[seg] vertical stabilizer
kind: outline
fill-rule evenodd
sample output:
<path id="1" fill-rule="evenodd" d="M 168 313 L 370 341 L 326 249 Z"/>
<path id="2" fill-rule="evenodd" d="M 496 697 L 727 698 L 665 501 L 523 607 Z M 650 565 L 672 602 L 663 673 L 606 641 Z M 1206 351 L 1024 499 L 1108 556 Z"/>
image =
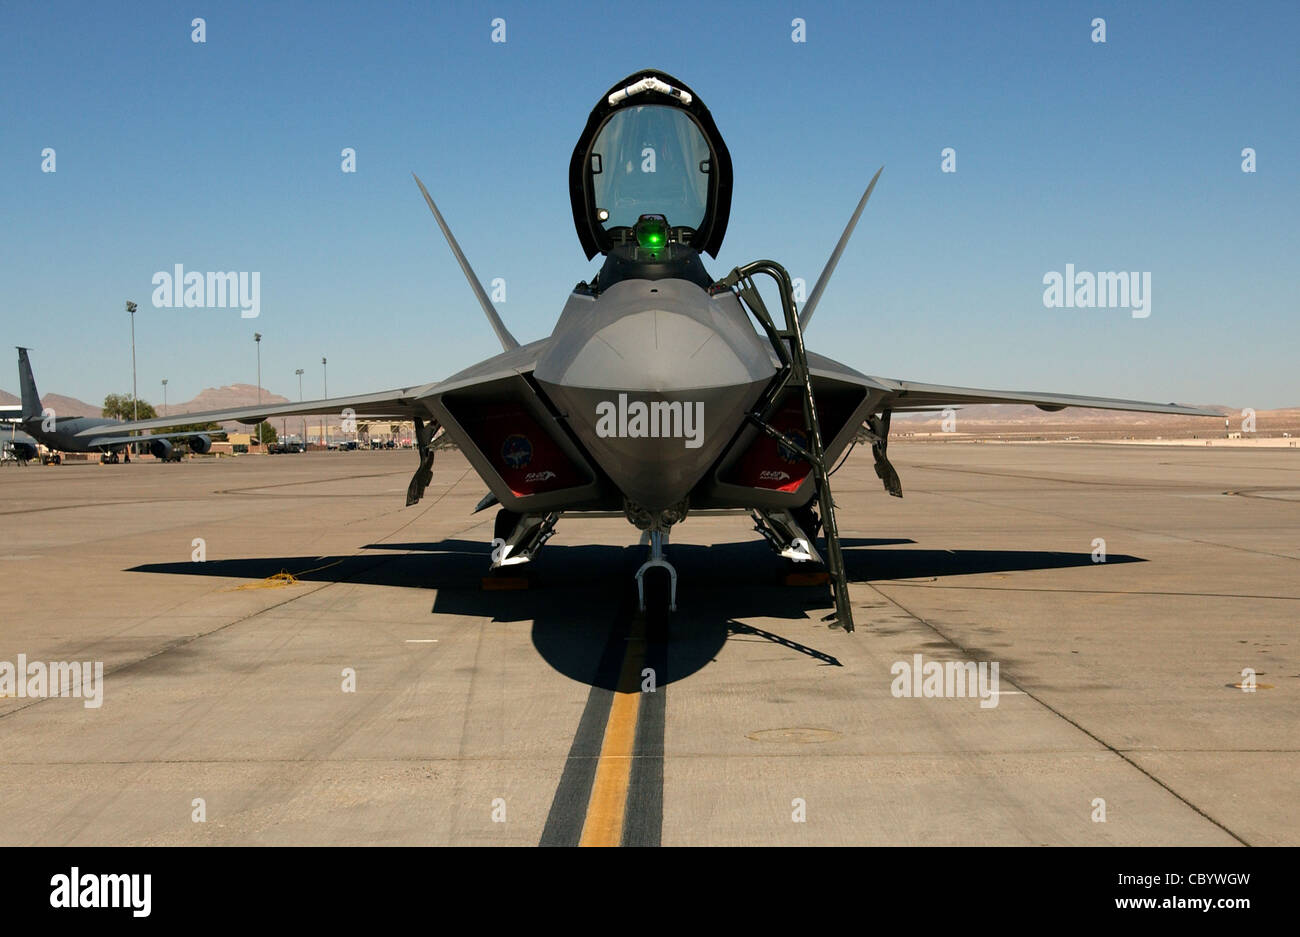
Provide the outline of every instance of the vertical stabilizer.
<path id="1" fill-rule="evenodd" d="M 41 415 L 42 409 L 28 355 L 28 349 L 20 346 L 18 350 L 19 354 L 19 378 L 21 390 L 21 416 L 24 421 L 30 419 L 37 418 Z"/>
<path id="2" fill-rule="evenodd" d="M 883 165 L 872 178 L 850 219 L 828 261 L 817 281 L 811 294 L 800 316 L 801 329 L 806 329 L 810 321 L 823 292 L 832 275 L 883 170 Z"/>
<path id="3" fill-rule="evenodd" d="M 504 351 L 510 351 L 521 346 L 505 326 L 478 279 L 471 268 L 465 256 L 440 212 L 421 180 L 413 172 L 413 177 L 434 216 L 454 255 L 482 308 L 490 324 L 502 345 Z"/>

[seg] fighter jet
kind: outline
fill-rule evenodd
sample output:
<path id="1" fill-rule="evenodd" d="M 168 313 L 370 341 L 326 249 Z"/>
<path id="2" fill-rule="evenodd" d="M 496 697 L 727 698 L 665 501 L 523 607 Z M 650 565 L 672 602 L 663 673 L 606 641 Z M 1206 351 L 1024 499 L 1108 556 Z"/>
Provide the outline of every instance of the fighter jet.
<path id="1" fill-rule="evenodd" d="M 420 462 L 407 491 L 407 505 L 418 502 L 431 478 L 436 433 L 456 443 L 490 490 L 476 510 L 497 505 L 492 567 L 531 562 L 566 514 L 623 516 L 640 531 L 650 554 L 636 575 L 643 609 L 649 570 L 661 601 L 675 609 L 677 573 L 665 555 L 670 531 L 693 512 L 748 514 L 775 551 L 795 562 L 825 563 L 838 627 L 854 629 L 827 469 L 859 437 L 870 442 L 877 472 L 889 494 L 902 496 L 901 482 L 887 455 L 891 414 L 975 403 L 1033 404 L 1048 411 L 1075 406 L 1215 417 L 1193 407 L 1061 394 L 972 389 L 868 376 L 805 348 L 803 335 L 878 179 L 873 176 L 802 310 L 797 309 L 790 276 L 778 263 L 761 259 L 717 278 L 706 269 L 704 255 L 716 258 L 727 230 L 732 192 L 732 159 L 710 113 L 693 89 L 665 72 L 643 69 L 615 84 L 595 104 L 572 152 L 569 174 L 573 221 L 585 258 L 604 257 L 598 275 L 572 289 L 549 338 L 521 345 L 503 323 L 422 181 L 416 182 L 504 351 L 439 382 L 352 397 L 190 414 L 126 424 L 123 430 L 147 430 L 196 420 L 256 422 L 275 416 L 324 413 L 415 421 Z M 780 309 L 770 313 L 758 287 L 759 278 L 778 294 Z"/>
<path id="2" fill-rule="evenodd" d="M 35 443 L 40 443 L 51 451 L 50 461 L 61 462 L 60 452 L 99 452 L 101 462 L 117 463 L 120 459 L 119 453 L 135 444 L 144 445 L 157 458 L 163 461 L 173 461 L 179 458 L 171 440 L 183 439 L 193 452 L 205 453 L 211 449 L 211 437 L 206 433 L 185 432 L 131 436 L 123 421 L 99 417 L 65 416 L 43 408 L 36 386 L 27 348 L 19 346 L 18 351 L 19 378 L 21 389 L 21 408 L 13 421 L 24 432 L 22 441 L 15 438 L 14 449 L 17 456 L 21 444 L 23 461 L 37 457 Z M 173 420 L 172 424 L 196 422 L 188 418 L 184 420 Z"/>

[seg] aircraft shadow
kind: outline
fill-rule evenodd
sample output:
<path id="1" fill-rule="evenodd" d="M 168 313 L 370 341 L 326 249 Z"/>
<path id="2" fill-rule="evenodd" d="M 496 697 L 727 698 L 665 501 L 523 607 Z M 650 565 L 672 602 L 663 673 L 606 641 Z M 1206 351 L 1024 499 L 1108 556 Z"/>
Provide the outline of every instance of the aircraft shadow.
<path id="1" fill-rule="evenodd" d="M 527 589 L 503 590 L 484 588 L 491 547 L 482 542 L 452 539 L 435 542 L 368 545 L 357 555 L 241 558 L 139 565 L 128 572 L 218 577 L 256 581 L 287 571 L 303 582 L 337 582 L 436 590 L 431 613 L 489 618 L 499 622 L 531 622 L 531 639 L 540 656 L 557 671 L 578 682 L 611 690 L 617 686 L 621 657 L 637 601 L 633 575 L 645 556 L 644 546 L 549 545 L 526 575 L 509 570 L 495 585 L 527 582 Z M 812 666 L 840 666 L 830 652 L 742 621 L 757 618 L 819 623 L 831 609 L 826 587 L 785 586 L 784 574 L 799 568 L 774 555 L 761 540 L 708 545 L 672 544 L 668 552 L 679 573 L 678 611 L 651 634 L 652 656 L 663 662 L 656 679 L 660 686 L 688 677 L 711 663 L 729 639 L 766 643 L 796 652 Z M 891 549 L 914 541 L 845 538 L 845 565 L 850 581 L 872 581 L 1093 566 L 1091 554 L 1032 551 Z M 1145 561 L 1135 556 L 1109 555 L 1107 564 Z"/>

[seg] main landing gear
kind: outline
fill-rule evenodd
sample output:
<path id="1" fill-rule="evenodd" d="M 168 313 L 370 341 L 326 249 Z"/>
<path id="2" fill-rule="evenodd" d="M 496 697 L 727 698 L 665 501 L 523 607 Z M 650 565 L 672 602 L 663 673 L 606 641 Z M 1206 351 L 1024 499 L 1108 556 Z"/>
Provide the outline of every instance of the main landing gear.
<path id="1" fill-rule="evenodd" d="M 491 566 L 493 570 L 530 562 L 554 533 L 554 527 L 560 515 L 555 512 L 544 514 L 518 514 L 502 508 L 495 519 Z"/>

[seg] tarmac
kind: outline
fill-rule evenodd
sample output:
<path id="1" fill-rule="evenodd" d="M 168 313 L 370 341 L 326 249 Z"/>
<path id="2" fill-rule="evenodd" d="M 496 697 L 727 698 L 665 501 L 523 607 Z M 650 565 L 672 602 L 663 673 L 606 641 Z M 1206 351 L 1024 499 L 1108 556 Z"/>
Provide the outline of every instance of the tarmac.
<path id="1" fill-rule="evenodd" d="M 646 553 L 626 520 L 565 517 L 527 575 L 487 579 L 493 512 L 471 513 L 486 489 L 458 452 L 440 452 L 424 502 L 402 506 L 416 456 L 410 451 L 312 453 L 165 464 L 29 466 L 0 469 L 0 566 L 8 597 L 0 617 L 0 671 L 6 662 L 102 662 L 101 700 L 21 695 L 14 680 L 0 700 L 0 844 L 721 844 L 1294 845 L 1300 842 L 1300 451 L 1281 449 L 895 442 L 890 448 L 906 497 L 886 496 L 862 447 L 832 478 L 858 631 L 830 629 L 827 588 L 785 584 L 793 565 L 774 556 L 745 517 L 692 516 L 674 530 L 668 554 L 679 572 L 678 607 L 665 626 L 638 612 L 632 575 Z M 984 665 L 985 684 L 901 683 L 929 662 Z"/>

